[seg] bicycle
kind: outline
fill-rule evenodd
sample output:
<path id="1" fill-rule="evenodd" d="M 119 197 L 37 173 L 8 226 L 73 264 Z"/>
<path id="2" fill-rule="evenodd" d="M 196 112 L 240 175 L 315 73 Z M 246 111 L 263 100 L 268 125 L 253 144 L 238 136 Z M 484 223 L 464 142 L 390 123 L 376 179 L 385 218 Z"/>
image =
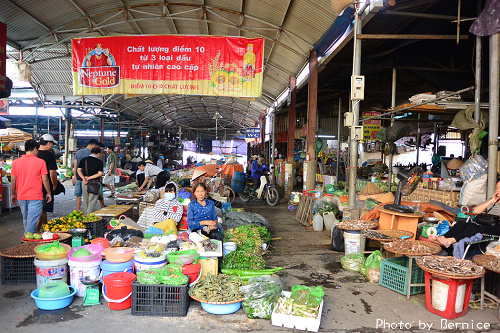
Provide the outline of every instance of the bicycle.
<path id="1" fill-rule="evenodd" d="M 235 192 L 234 192 L 230 186 L 224 184 L 224 178 L 221 172 L 209 178 L 206 182 L 210 193 L 215 193 L 223 197 L 227 197 L 227 202 L 231 204 L 232 204 L 236 196 Z"/>

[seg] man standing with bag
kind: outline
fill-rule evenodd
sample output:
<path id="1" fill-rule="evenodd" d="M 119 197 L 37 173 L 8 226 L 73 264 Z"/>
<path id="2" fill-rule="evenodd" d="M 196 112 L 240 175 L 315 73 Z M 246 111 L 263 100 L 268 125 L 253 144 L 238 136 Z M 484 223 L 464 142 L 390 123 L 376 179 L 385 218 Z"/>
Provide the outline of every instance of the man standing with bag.
<path id="1" fill-rule="evenodd" d="M 37 157 L 45 161 L 47 169 L 51 187 L 51 193 L 52 199 L 49 203 L 44 199 L 43 203 L 42 212 L 38 221 L 37 225 L 36 232 L 40 232 L 43 224 L 47 223 L 47 212 L 53 212 L 54 206 L 54 192 L 57 186 L 57 165 L 55 156 L 53 152 L 53 147 L 57 143 L 54 138 L 51 134 L 44 134 L 40 140 L 40 146 L 38 152 Z M 43 189 L 44 198 L 46 194 L 45 189 Z"/>
<path id="2" fill-rule="evenodd" d="M 79 164 L 77 171 L 82 181 L 82 188 L 84 204 L 83 205 L 83 212 L 86 216 L 100 208 L 97 205 L 99 189 L 101 184 L 101 177 L 103 174 L 103 162 L 100 160 L 101 148 L 95 146 L 91 151 L 91 155 L 82 159 Z"/>
<path id="3" fill-rule="evenodd" d="M 24 229 L 25 233 L 29 232 L 34 233 L 36 230 L 38 220 L 42 211 L 43 199 L 42 182 L 46 192 L 45 197 L 47 202 L 51 202 L 51 189 L 46 166 L 44 161 L 36 156 L 38 152 L 39 144 L 34 140 L 26 140 L 25 147 L 26 154 L 14 161 L 12 165 L 11 174 L 11 203 L 16 206 L 18 200 L 22 212 Z"/>
<path id="4" fill-rule="evenodd" d="M 73 166 L 73 185 L 75 185 L 74 193 L 76 197 L 76 209 L 81 211 L 81 202 L 83 193 L 82 186 L 82 180 L 80 176 L 77 171 L 78 166 L 82 159 L 89 156 L 91 154 L 91 150 L 97 145 L 98 141 L 95 139 L 90 139 L 86 148 L 78 150 L 75 155 L 75 158 Z"/>
<path id="5" fill-rule="evenodd" d="M 117 163 L 117 158 L 113 151 L 113 147 L 108 145 L 107 150 L 107 154 L 108 154 L 106 162 L 106 173 L 103 180 L 103 185 L 107 187 L 111 192 L 112 193 L 108 196 L 111 198 L 115 197 L 115 190 L 114 183 L 116 174 L 117 176 L 117 171 L 116 167 Z"/>

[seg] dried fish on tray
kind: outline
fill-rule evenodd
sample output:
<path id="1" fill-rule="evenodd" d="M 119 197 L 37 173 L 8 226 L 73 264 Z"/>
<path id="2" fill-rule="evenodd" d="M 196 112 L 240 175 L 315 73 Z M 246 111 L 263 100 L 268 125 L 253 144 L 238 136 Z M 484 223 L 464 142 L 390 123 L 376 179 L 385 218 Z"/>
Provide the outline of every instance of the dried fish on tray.
<path id="1" fill-rule="evenodd" d="M 368 229 L 374 229 L 378 227 L 378 223 L 373 221 L 363 220 L 346 220 L 337 223 L 336 226 L 338 229 L 347 230 L 358 231 Z"/>
<path id="2" fill-rule="evenodd" d="M 381 240 L 390 240 L 393 239 L 389 236 L 373 230 L 364 230 L 363 233 L 367 238 Z"/>
<path id="3" fill-rule="evenodd" d="M 130 191 L 124 191 L 126 192 L 122 192 L 118 194 L 117 193 L 117 197 L 122 198 L 134 198 L 134 192 Z"/>
<path id="4" fill-rule="evenodd" d="M 463 260 L 448 256 L 424 256 L 416 259 L 417 265 L 425 271 L 440 276 L 465 279 L 473 279 L 481 277 L 485 274 L 485 269 L 469 260 Z"/>
<path id="5" fill-rule="evenodd" d="M 403 255 L 410 256 L 416 256 L 431 255 L 439 253 L 441 251 L 441 247 L 439 245 L 432 243 L 420 241 L 404 240 L 399 239 L 392 242 L 384 244 L 384 249 L 390 252 Z"/>
<path id="6" fill-rule="evenodd" d="M 500 273 L 500 260 L 497 256 L 489 255 L 484 255 L 480 254 L 482 255 L 475 255 L 472 259 L 472 261 L 476 264 L 480 266 L 482 266 L 486 269 L 497 273 Z"/>
<path id="7" fill-rule="evenodd" d="M 380 229 L 382 230 L 364 230 L 363 232 L 366 237 L 370 239 L 382 242 L 388 242 L 401 238 L 412 238 L 414 234 L 412 232 L 404 230 Z"/>

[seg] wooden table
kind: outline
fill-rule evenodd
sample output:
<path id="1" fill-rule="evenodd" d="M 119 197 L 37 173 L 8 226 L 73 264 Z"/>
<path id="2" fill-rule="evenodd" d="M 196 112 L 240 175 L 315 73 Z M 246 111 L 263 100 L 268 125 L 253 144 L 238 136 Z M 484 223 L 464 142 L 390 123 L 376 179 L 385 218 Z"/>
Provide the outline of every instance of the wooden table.
<path id="1" fill-rule="evenodd" d="M 106 224 L 108 222 L 113 218 L 117 218 L 122 215 L 125 215 L 132 218 L 133 210 L 133 206 L 127 205 L 111 205 L 94 212 L 95 215 L 104 218 L 102 219 L 106 221 Z"/>
<path id="2" fill-rule="evenodd" d="M 115 202 L 118 204 L 123 204 L 123 206 L 131 206 L 133 207 L 131 217 L 134 221 L 138 219 L 139 211 L 139 206 L 143 199 L 142 196 L 140 197 L 124 198 L 120 197 L 116 197 Z"/>
<path id="3" fill-rule="evenodd" d="M 472 258 L 473 262 L 479 265 L 484 267 L 485 269 L 500 275 L 500 271 L 488 265 L 486 260 L 484 259 L 495 260 L 500 260 L 500 259 L 494 256 L 490 255 L 477 255 Z M 481 295 L 480 302 L 482 311 L 484 308 L 484 297 L 485 295 L 489 297 L 495 301 L 495 302 L 500 303 L 500 299 L 494 295 L 490 293 L 485 290 L 485 276 L 484 274 L 481 278 L 481 290 L 480 288 Z M 499 313 L 498 315 L 500 320 L 500 306 L 499 308 Z"/>
<path id="4" fill-rule="evenodd" d="M 407 231 L 412 232 L 414 236 L 410 240 L 415 240 L 417 229 L 419 219 L 425 215 L 424 213 L 402 213 L 386 209 L 381 206 L 377 207 L 380 212 L 379 224 L 378 229 L 406 230 Z"/>

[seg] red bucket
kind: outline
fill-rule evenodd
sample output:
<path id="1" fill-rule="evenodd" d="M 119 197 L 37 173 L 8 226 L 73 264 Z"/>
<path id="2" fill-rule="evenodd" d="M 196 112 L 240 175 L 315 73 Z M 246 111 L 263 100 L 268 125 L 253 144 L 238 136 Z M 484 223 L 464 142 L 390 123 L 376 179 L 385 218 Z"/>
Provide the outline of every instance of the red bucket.
<path id="1" fill-rule="evenodd" d="M 135 274 L 126 272 L 120 272 L 118 273 L 113 273 L 108 275 L 103 278 L 103 296 L 108 303 L 108 307 L 113 310 L 123 310 L 131 308 L 132 282 L 135 280 L 136 276 Z"/>
<path id="2" fill-rule="evenodd" d="M 193 283 L 198 278 L 201 267 L 201 265 L 199 264 L 190 264 L 182 266 L 182 272 L 184 275 L 189 276 L 190 279 L 189 283 Z"/>

